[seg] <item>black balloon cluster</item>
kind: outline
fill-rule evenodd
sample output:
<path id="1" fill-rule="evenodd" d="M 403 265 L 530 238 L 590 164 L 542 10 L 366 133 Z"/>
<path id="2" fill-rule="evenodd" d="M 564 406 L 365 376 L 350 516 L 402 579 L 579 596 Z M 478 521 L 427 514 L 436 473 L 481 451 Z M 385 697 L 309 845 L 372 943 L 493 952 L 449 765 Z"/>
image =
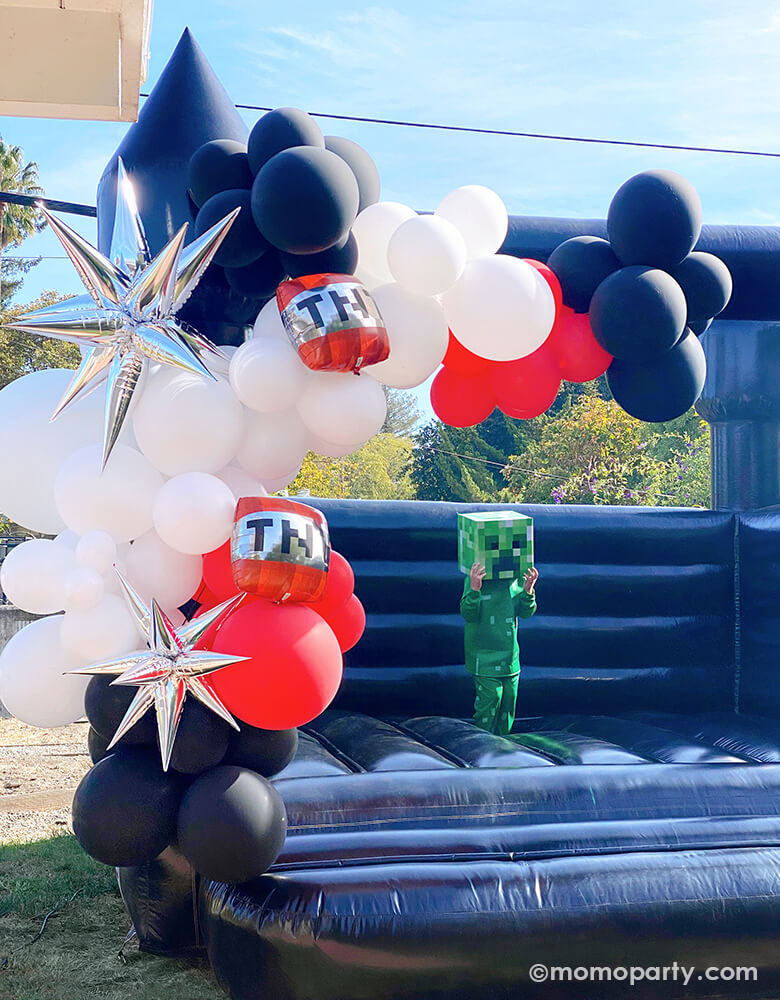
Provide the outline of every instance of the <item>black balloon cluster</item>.
<path id="1" fill-rule="evenodd" d="M 174 843 L 201 876 L 228 882 L 243 882 L 262 873 L 277 859 L 287 833 L 284 802 L 268 779 L 282 770 L 293 758 L 298 744 L 298 730 L 266 731 L 242 723 L 239 733 L 194 700 L 186 701 L 168 773 L 162 771 L 153 716 L 148 712 L 110 752 L 106 749 L 136 689 L 111 685 L 111 678 L 95 676 L 88 685 L 84 706 L 90 723 L 89 749 L 94 765 L 78 787 L 72 807 L 74 832 L 89 855 L 116 868 L 144 864 Z"/>
<path id="2" fill-rule="evenodd" d="M 266 113 L 253 127 L 246 145 L 229 139 L 209 141 L 194 152 L 188 167 L 189 195 L 196 213 L 196 235 L 202 234 L 235 208 L 241 210 L 213 261 L 221 267 L 212 280 L 226 282 L 231 294 L 226 301 L 226 311 L 232 322 L 251 322 L 284 278 L 319 273 L 355 273 L 358 253 L 351 227 L 359 211 L 378 200 L 380 185 L 377 168 L 366 150 L 349 139 L 324 136 L 313 118 L 301 110 L 285 108 Z M 193 296 L 194 314 L 183 317 L 197 324 L 199 306 L 209 308 Z"/>
<path id="3" fill-rule="evenodd" d="M 728 267 L 716 256 L 693 250 L 701 232 L 702 210 L 696 191 L 688 181 L 673 172 L 657 170 L 638 174 L 623 184 L 612 200 L 607 217 L 608 241 L 590 236 L 572 238 L 558 246 L 547 261 L 562 285 L 564 304 L 579 312 L 588 312 L 593 333 L 601 346 L 615 358 L 607 371 L 608 384 L 617 403 L 633 417 L 652 422 L 671 420 L 689 410 L 701 393 L 707 368 L 704 353 L 698 338 L 727 304 L 733 287 Z"/>

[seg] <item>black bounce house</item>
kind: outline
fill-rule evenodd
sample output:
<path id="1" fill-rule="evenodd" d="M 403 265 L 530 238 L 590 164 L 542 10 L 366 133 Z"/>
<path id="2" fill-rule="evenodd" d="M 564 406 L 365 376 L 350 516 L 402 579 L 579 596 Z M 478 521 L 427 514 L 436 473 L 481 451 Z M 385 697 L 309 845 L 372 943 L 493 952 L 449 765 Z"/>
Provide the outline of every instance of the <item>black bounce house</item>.
<path id="1" fill-rule="evenodd" d="M 282 853 L 267 873 L 245 884 L 229 884 L 197 876 L 174 844 L 149 863 L 119 870 L 122 893 L 143 950 L 172 954 L 204 948 L 220 982 L 235 1000 L 493 1000 L 545 996 L 780 997 L 780 511 L 780 335 L 780 233 L 777 229 L 705 226 L 697 248 L 720 256 L 734 277 L 732 302 L 702 338 L 710 367 L 698 410 L 713 427 L 715 510 L 538 506 L 521 509 L 535 520 L 540 612 L 521 629 L 522 667 L 517 718 L 508 738 L 492 735 L 472 725 L 473 687 L 463 665 L 462 579 L 457 566 L 457 515 L 467 504 L 312 500 L 327 516 L 334 546 L 354 566 L 356 592 L 368 611 L 365 636 L 346 657 L 343 684 L 332 707 L 301 729 L 296 757 L 273 780 L 287 810 L 288 834 Z M 135 179 L 165 197 L 168 150 L 230 135 L 233 119 L 205 90 L 197 117 L 176 114 L 176 128 L 154 124 L 161 95 L 119 150 Z M 603 221 L 512 218 L 503 253 L 544 262 L 562 241 L 578 234 L 604 235 Z M 587 983 L 543 978 L 552 966 L 574 970 L 611 967 L 619 972 Z M 99 212 L 111 218 L 114 163 L 99 193 Z M 156 154 L 137 148 L 144 129 L 155 131 Z M 206 312 L 193 318 L 210 337 L 219 334 Z M 619 969 L 644 968 L 630 988 Z M 198 65 L 199 87 L 211 87 L 208 66 Z M 148 206 L 150 240 L 154 235 L 154 205 Z M 202 133 L 182 140 L 184 124 Z M 186 198 L 179 183 L 169 198 Z"/>

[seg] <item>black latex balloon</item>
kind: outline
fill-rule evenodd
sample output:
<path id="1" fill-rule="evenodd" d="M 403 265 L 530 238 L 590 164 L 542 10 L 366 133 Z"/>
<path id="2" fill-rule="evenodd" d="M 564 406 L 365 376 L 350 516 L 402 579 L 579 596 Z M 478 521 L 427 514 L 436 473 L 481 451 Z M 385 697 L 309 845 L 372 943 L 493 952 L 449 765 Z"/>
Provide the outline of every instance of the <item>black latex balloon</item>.
<path id="1" fill-rule="evenodd" d="M 196 206 L 200 207 L 214 195 L 222 191 L 234 189 L 250 189 L 254 178 L 249 166 L 246 144 L 227 139 L 218 139 L 206 143 L 197 149 L 189 161 L 187 178 L 189 191 Z"/>
<path id="2" fill-rule="evenodd" d="M 245 298 L 233 290 L 227 280 L 224 269 L 218 266 L 210 266 L 201 280 L 195 293 L 187 302 L 179 313 L 179 319 L 193 327 L 217 345 L 232 344 L 236 346 L 243 342 L 244 335 L 255 320 L 259 311 L 258 300 Z"/>
<path id="3" fill-rule="evenodd" d="M 553 251 L 548 260 L 548 265 L 558 278 L 562 288 L 564 304 L 578 312 L 583 313 L 588 311 L 593 294 L 602 281 L 621 267 L 620 263 L 608 242 L 598 237 L 590 236 L 578 236 L 564 241 Z"/>
<path id="4" fill-rule="evenodd" d="M 260 118 L 251 131 L 248 142 L 249 165 L 254 176 L 274 156 L 281 151 L 299 146 L 309 146 L 323 148 L 325 143 L 321 130 L 314 119 L 305 112 L 295 108 L 280 108 L 267 113 Z"/>
<path id="5" fill-rule="evenodd" d="M 341 274 L 354 274 L 358 263 L 358 252 L 357 241 L 351 232 L 343 243 L 316 254 L 306 254 L 300 255 L 283 253 L 279 255 L 287 274 L 293 278 L 305 275 L 326 273 Z"/>
<path id="6" fill-rule="evenodd" d="M 381 186 L 379 172 L 371 156 L 363 147 L 351 140 L 342 137 L 332 136 L 325 136 L 325 148 L 337 154 L 350 166 L 357 180 L 359 191 L 359 212 L 368 206 L 375 203 L 379 200 Z"/>
<path id="7" fill-rule="evenodd" d="M 196 871 L 206 878 L 229 882 L 242 882 L 261 874 L 275 861 L 284 843 L 287 825 L 284 803 L 275 788 L 265 779 L 253 771 L 233 765 L 221 765 L 197 778 L 189 787 L 182 800 L 178 817 L 178 847 Z"/>
<path id="8" fill-rule="evenodd" d="M 685 327 L 687 307 L 682 289 L 670 275 L 660 269 L 634 266 L 621 269 L 604 280 L 595 291 L 590 305 L 589 316 L 594 335 L 603 348 L 616 357 L 625 360 L 641 360 L 659 356 L 667 351 L 679 340 Z"/>
<path id="9" fill-rule="evenodd" d="M 269 248 L 269 244 L 258 231 L 252 216 L 250 191 L 241 189 L 232 189 L 217 193 L 204 203 L 198 213 L 195 225 L 196 236 L 200 236 L 215 225 L 236 208 L 240 208 L 240 212 L 232 224 L 214 257 L 214 262 L 223 266 L 239 267 L 244 266 L 256 260 Z"/>
<path id="10" fill-rule="evenodd" d="M 286 767 L 294 757 L 298 744 L 298 729 L 289 729 L 277 731 L 264 730 L 241 723 L 240 732 L 232 731 L 225 762 L 248 768 L 267 778 L 272 777 Z"/>
<path id="11" fill-rule="evenodd" d="M 675 419 L 688 411 L 698 398 L 703 388 L 706 372 L 706 362 L 703 349 L 697 337 L 687 330 L 682 339 L 669 351 L 657 360 L 645 362 L 627 362 L 615 359 L 607 371 L 607 382 L 616 402 L 630 415 L 647 422 L 660 422 Z"/>
<path id="12" fill-rule="evenodd" d="M 301 146 L 279 153 L 267 162 L 256 176 L 252 191 L 252 213 L 258 228 L 269 242 L 285 253 L 312 254 L 330 248 L 345 239 L 357 214 L 359 199 L 358 185 L 352 170 L 339 156 L 323 148 Z"/>
<path id="13" fill-rule="evenodd" d="M 219 764 L 224 759 L 232 729 L 227 723 L 194 699 L 187 698 L 175 739 L 170 764 L 176 771 L 185 774 L 196 774 Z"/>
<path id="14" fill-rule="evenodd" d="M 670 270 L 678 265 L 692 250 L 700 235 L 702 223 L 702 208 L 695 188 L 681 175 L 665 170 L 652 170 L 635 175 L 622 185 L 613 198 L 608 211 L 607 228 L 609 239 L 614 251 L 624 265 L 645 265 Z"/>
<path id="15" fill-rule="evenodd" d="M 109 740 L 103 737 L 90 725 L 88 732 L 87 739 L 88 752 L 93 764 L 99 763 L 97 762 L 107 755 Z"/>
<path id="16" fill-rule="evenodd" d="M 690 322 L 689 325 L 689 329 L 697 336 L 701 336 L 708 330 L 712 323 L 712 319 L 708 319 L 706 320 Z"/>
<path id="17" fill-rule="evenodd" d="M 138 688 L 129 686 L 111 684 L 115 678 L 111 676 L 93 676 L 87 686 L 85 696 L 85 713 L 92 727 L 104 740 L 109 741 L 113 738 Z M 122 739 L 122 745 L 132 745 L 145 744 L 153 747 L 156 737 L 156 728 L 154 718 L 154 714 L 151 710 L 145 714 L 128 732 Z"/>
<path id="18" fill-rule="evenodd" d="M 278 285 L 285 277 L 287 273 L 276 252 L 269 250 L 257 260 L 241 268 L 225 268 L 225 275 L 229 285 L 239 295 L 253 300 L 266 299 L 274 294 Z"/>
<path id="19" fill-rule="evenodd" d="M 727 305 L 732 293 L 732 278 L 727 266 L 715 255 L 702 252 L 692 252 L 673 270 L 672 275 L 682 288 L 686 298 L 688 313 L 688 323 L 699 323 L 717 316 Z"/>
<path id="20" fill-rule="evenodd" d="M 129 748 L 115 750 L 101 760 L 84 776 L 76 791 L 72 806 L 73 829 L 77 839 L 85 851 L 98 861 L 113 866 L 137 865 L 154 859 L 175 837 L 177 812 L 182 790 L 182 779 L 172 772 L 166 774 L 162 771 L 159 754 L 155 751 Z"/>

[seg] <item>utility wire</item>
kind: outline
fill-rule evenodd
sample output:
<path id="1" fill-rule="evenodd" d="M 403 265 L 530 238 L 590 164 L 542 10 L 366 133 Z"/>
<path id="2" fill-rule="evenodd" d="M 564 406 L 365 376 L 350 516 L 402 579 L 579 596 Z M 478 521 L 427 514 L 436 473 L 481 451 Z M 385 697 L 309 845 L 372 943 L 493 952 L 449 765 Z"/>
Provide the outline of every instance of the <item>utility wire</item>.
<path id="1" fill-rule="evenodd" d="M 547 133 L 540 133 L 503 129 L 495 129 L 390 119 L 320 112 L 308 112 L 313 117 L 335 120 L 453 132 L 559 141 L 586 144 L 606 145 L 641 148 L 751 156 L 757 157 L 780 158 L 780 152 L 689 145 L 612 139 Z M 235 105 L 239 109 L 267 112 L 275 109 L 268 107 L 240 103 Z M 148 98 L 150 94 L 140 93 L 140 98 Z"/>

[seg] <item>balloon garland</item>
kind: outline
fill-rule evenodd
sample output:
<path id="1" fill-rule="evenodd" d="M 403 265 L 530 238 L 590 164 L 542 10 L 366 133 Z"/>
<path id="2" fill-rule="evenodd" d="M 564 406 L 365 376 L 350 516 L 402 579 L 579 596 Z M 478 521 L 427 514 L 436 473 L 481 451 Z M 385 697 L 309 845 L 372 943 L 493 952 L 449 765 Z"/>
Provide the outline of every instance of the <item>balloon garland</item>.
<path id="1" fill-rule="evenodd" d="M 118 163 L 116 212 L 110 249 L 103 255 L 53 216 L 46 216 L 84 281 L 88 295 L 19 318 L 16 328 L 79 343 L 85 351 L 78 373 L 52 370 L 28 374 L 0 391 L 0 419 L 9 430 L 9 454 L 0 473 L 0 509 L 21 525 L 54 537 L 23 542 L 3 561 L 0 583 L 13 603 L 42 617 L 16 634 L 0 655 L 0 697 L 12 714 L 34 726 L 64 725 L 87 714 L 93 767 L 80 784 L 73 805 L 74 831 L 87 852 L 111 865 L 133 865 L 149 860 L 175 839 L 195 870 L 208 877 L 238 882 L 266 871 L 282 849 L 286 827 L 284 804 L 268 779 L 288 765 L 297 747 L 297 729 L 324 710 L 339 690 L 344 654 L 360 640 L 366 621 L 349 563 L 331 548 L 325 520 L 317 510 L 269 495 L 291 483 L 309 449 L 334 458 L 354 452 L 381 429 L 386 415 L 385 386 L 408 390 L 433 377 L 430 402 L 440 419 L 457 427 L 480 423 L 497 406 L 513 418 L 531 419 L 551 406 L 563 380 L 587 381 L 605 373 L 618 404 L 644 420 L 667 420 L 687 410 L 702 388 L 705 358 L 697 337 L 728 302 L 732 280 L 721 260 L 693 250 L 701 227 L 701 207 L 688 182 L 660 170 L 631 178 L 614 197 L 608 217 L 609 241 L 582 236 L 558 246 L 548 264 L 501 254 L 509 219 L 499 195 L 475 184 L 456 189 L 427 217 L 398 202 L 381 202 L 378 171 L 367 152 L 347 139 L 323 136 L 313 118 L 295 109 L 279 109 L 260 118 L 245 145 L 231 138 L 208 141 L 190 157 L 186 193 L 195 214 L 193 243 L 183 226 L 155 256 L 149 250 L 130 177 Z M 211 343 L 192 325 L 216 300 L 252 325 L 239 345 Z M 200 608 L 190 622 L 180 610 L 194 599 Z M 105 381 L 105 397 L 90 390 Z"/>

